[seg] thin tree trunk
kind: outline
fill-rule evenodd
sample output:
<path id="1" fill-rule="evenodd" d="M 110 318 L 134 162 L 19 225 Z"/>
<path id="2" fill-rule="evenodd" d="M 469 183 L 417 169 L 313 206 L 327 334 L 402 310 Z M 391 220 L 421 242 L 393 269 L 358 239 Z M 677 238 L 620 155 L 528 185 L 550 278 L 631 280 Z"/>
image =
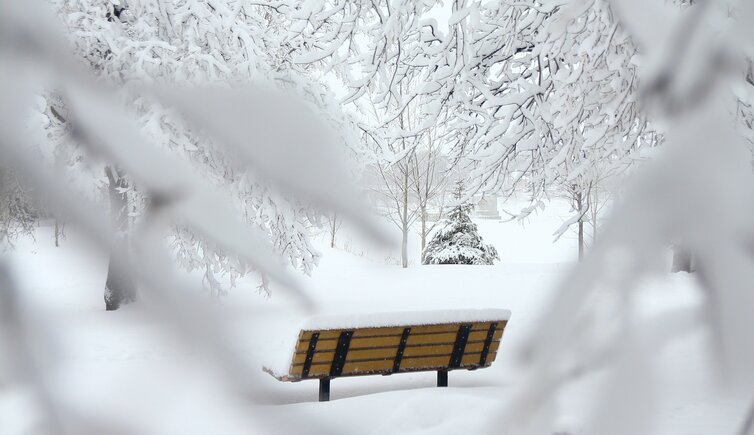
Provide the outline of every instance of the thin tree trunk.
<path id="1" fill-rule="evenodd" d="M 578 227 L 578 260 L 581 261 L 583 260 L 585 248 L 584 241 L 584 225 L 583 220 L 579 220 Z"/>
<path id="2" fill-rule="evenodd" d="M 59 247 L 59 239 L 60 231 L 58 219 L 56 217 L 54 224 L 54 235 L 55 247 Z"/>
<path id="3" fill-rule="evenodd" d="M 406 224 L 403 229 L 402 240 L 401 252 L 402 264 L 402 268 L 408 268 L 408 255 L 407 251 L 408 233 L 408 228 Z"/>
<path id="4" fill-rule="evenodd" d="M 408 268 L 408 254 L 407 249 L 409 225 L 408 204 L 410 169 L 409 162 L 406 162 L 402 172 L 403 180 L 402 220 L 401 218 L 402 228 L 401 258 L 402 268 Z M 404 116 L 408 116 L 406 112 L 402 112 L 400 115 L 399 120 L 401 130 L 405 129 L 405 123 L 408 123 L 408 119 L 404 120 Z M 406 150 L 405 139 L 401 139 L 402 149 Z M 400 87 L 401 93 L 403 90 L 403 84 L 401 83 Z"/>
<path id="5" fill-rule="evenodd" d="M 421 212 L 421 249 L 422 255 L 424 251 L 426 246 L 427 228 L 427 214 L 426 207 L 422 207 Z"/>
<path id="6" fill-rule="evenodd" d="M 401 222 L 402 224 L 403 237 L 401 241 L 401 265 L 404 269 L 408 267 L 408 189 L 407 182 L 405 182 L 403 192 L 403 209 Z"/>
<path id="7" fill-rule="evenodd" d="M 576 199 L 578 212 L 580 216 L 578 222 L 578 260 L 581 261 L 583 260 L 585 248 L 584 239 L 584 232 L 583 209 L 583 200 L 581 192 L 576 192 Z"/>
<path id="8" fill-rule="evenodd" d="M 337 221 L 337 214 L 334 214 L 331 223 L 331 229 L 330 227 L 331 233 L 331 240 L 330 247 L 334 249 L 336 241 Z"/>
<path id="9" fill-rule="evenodd" d="M 404 175 L 403 197 L 402 224 L 402 232 L 401 255 L 402 268 L 408 268 L 408 255 L 407 248 L 409 227 L 408 210 L 408 175 L 407 171 Z"/>
<path id="10" fill-rule="evenodd" d="M 105 306 L 108 311 L 117 310 L 121 305 L 126 304 L 135 300 L 135 289 L 133 281 L 128 271 L 123 269 L 123 265 L 128 263 L 128 243 L 126 234 L 128 230 L 128 199 L 125 190 L 128 186 L 125 178 L 116 170 L 108 166 L 105 171 L 109 181 L 108 189 L 110 204 L 111 219 L 116 238 L 116 245 L 120 248 L 118 252 L 126 258 L 115 259 L 115 254 L 111 253 L 108 265 L 108 271 L 104 293 Z M 117 260 L 122 260 L 119 265 Z"/>
<path id="11" fill-rule="evenodd" d="M 597 189 L 593 187 L 592 191 L 593 199 L 591 203 L 592 204 L 591 209 L 592 236 L 591 242 L 593 247 L 596 242 L 598 231 L 597 225 L 598 223 L 598 214 L 597 207 L 599 199 Z"/>

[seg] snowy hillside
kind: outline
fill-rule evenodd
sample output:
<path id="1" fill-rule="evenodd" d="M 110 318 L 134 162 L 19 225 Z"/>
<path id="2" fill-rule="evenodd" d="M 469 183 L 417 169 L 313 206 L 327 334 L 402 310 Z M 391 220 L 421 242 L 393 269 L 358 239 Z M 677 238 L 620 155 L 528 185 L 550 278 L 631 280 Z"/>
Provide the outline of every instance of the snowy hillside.
<path id="1" fill-rule="evenodd" d="M 317 304 L 317 313 L 296 311 L 282 291 L 267 298 L 257 293 L 252 279 L 242 282 L 227 298 L 206 300 L 232 324 L 231 350 L 244 358 L 249 379 L 225 379 L 223 368 L 211 365 L 187 343 L 175 342 L 161 326 L 144 320 L 149 303 L 138 303 L 116 312 L 102 311 L 102 286 L 108 261 L 90 255 L 74 230 L 58 249 L 52 245 L 50 227 L 38 228 L 36 245 L 22 240 L 12 258 L 13 267 L 22 283 L 24 303 L 38 311 L 40 321 L 54 324 L 55 353 L 47 373 L 70 411 L 84 415 L 97 411 L 103 419 L 114 419 L 138 433 L 176 434 L 243 433 L 249 421 L 262 434 L 429 434 L 492 433 L 523 375 L 516 359 L 553 288 L 568 269 L 573 247 L 571 239 L 549 245 L 546 229 L 557 225 L 560 208 L 554 207 L 541 216 L 533 218 L 525 231 L 517 222 L 477 221 L 484 238 L 497 246 L 504 260 L 493 266 L 413 266 L 403 270 L 396 266 L 375 264 L 345 252 L 324 247 L 322 263 L 304 283 Z M 332 402 L 316 402 L 317 382 L 282 383 L 261 371 L 262 364 L 287 364 L 300 324 L 311 314 L 344 314 L 480 308 L 507 309 L 513 311 L 496 361 L 487 370 L 450 372 L 448 389 L 436 389 L 434 372 L 340 379 L 332 381 Z M 648 404 L 659 411 L 654 434 L 670 435 L 733 433 L 744 412 L 744 399 L 713 389 L 712 362 L 701 358 L 698 351 L 706 337 L 694 331 L 654 356 L 662 369 L 662 377 L 651 381 L 661 393 Z M 642 285 L 644 311 L 651 313 L 699 303 L 699 291 L 685 273 Z M 579 381 L 557 400 L 569 417 L 553 429 L 575 434 L 591 434 L 582 419 L 593 404 L 595 374 Z M 4 399 L 0 393 L 0 425 L 3 435 L 24 434 L 24 404 Z M 253 382 L 257 396 L 228 398 L 218 391 L 216 382 Z"/>

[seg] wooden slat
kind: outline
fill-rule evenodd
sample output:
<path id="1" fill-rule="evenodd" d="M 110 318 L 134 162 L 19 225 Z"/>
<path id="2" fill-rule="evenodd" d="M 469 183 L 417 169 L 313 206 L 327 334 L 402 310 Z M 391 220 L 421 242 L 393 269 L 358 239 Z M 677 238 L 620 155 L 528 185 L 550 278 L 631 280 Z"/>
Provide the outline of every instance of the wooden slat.
<path id="1" fill-rule="evenodd" d="M 475 342 L 473 343 L 468 343 L 466 346 L 465 353 L 469 354 L 472 353 L 480 353 L 484 346 L 484 342 Z M 490 346 L 489 352 L 493 352 L 497 351 L 500 342 L 498 340 L 497 342 L 493 341 Z"/>
<path id="2" fill-rule="evenodd" d="M 430 334 L 424 335 L 414 335 L 413 330 L 408 339 L 407 347 L 426 344 L 452 344 L 455 340 L 455 332 Z M 352 339 L 351 348 L 366 348 L 392 346 L 397 346 L 400 341 L 400 334 L 387 337 L 358 337 Z M 338 341 L 329 339 L 325 340 L 319 339 L 316 348 L 317 352 L 334 350 Z M 484 331 L 475 331 L 470 334 L 469 341 L 472 342 L 483 341 Z M 299 340 L 296 349 L 296 353 L 304 353 L 307 351 L 309 340 Z M 498 330 L 496 340 L 498 340 L 502 332 Z"/>
<path id="3" fill-rule="evenodd" d="M 451 332 L 453 333 L 448 333 L 425 335 L 418 335 L 414 336 L 413 334 L 409 335 L 407 346 L 422 344 L 451 344 L 455 343 L 457 332 Z M 480 330 L 469 333 L 468 340 L 470 342 L 475 342 L 479 341 L 483 342 L 487 334 L 487 330 Z"/>
<path id="4" fill-rule="evenodd" d="M 402 362 L 402 369 L 414 369 L 422 367 L 448 367 L 450 356 L 448 355 L 446 356 L 438 356 L 418 357 L 404 358 Z"/>
<path id="5" fill-rule="evenodd" d="M 325 377 L 329 376 L 331 367 L 331 362 L 324 364 L 313 364 L 310 369 L 309 377 Z"/>
<path id="6" fill-rule="evenodd" d="M 381 360 L 377 361 L 351 362 L 346 363 L 343 370 L 343 374 L 353 374 L 367 372 L 374 372 L 387 373 L 391 371 L 393 364 L 393 360 Z"/>
<path id="7" fill-rule="evenodd" d="M 461 361 L 461 367 L 468 366 L 475 366 L 479 364 L 481 353 L 474 353 L 470 354 L 465 354 Z M 490 352 L 487 357 L 487 364 L 491 363 L 494 359 L 496 352 Z"/>
<path id="8" fill-rule="evenodd" d="M 424 357 L 404 358 L 401 368 L 407 370 L 425 368 L 429 370 L 434 369 L 444 368 L 448 366 L 450 356 L 431 356 L 429 357 Z M 461 360 L 461 368 L 468 367 L 474 367 L 479 365 L 479 360 L 482 353 L 479 352 L 465 354 Z M 488 364 L 495 360 L 496 352 L 489 352 L 487 363 Z"/>
<path id="9" fill-rule="evenodd" d="M 358 360 L 371 359 L 387 359 L 394 360 L 397 350 L 398 345 L 395 347 L 374 349 L 358 350 L 351 350 L 348 354 L 347 362 Z"/>
<path id="10" fill-rule="evenodd" d="M 311 337 L 313 333 L 318 332 L 319 334 L 319 339 L 325 340 L 326 339 L 333 339 L 337 340 L 340 335 L 341 330 L 324 330 L 322 331 L 302 331 L 299 337 L 299 341 L 304 340 L 308 341 Z"/>
<path id="11" fill-rule="evenodd" d="M 453 344 L 443 344 L 441 345 L 435 345 L 419 346 L 407 347 L 404 351 L 404 358 L 415 356 L 426 355 L 446 355 L 449 357 L 451 353 L 453 348 Z"/>
<path id="12" fill-rule="evenodd" d="M 289 373 L 290 377 L 294 379 L 301 378 L 303 369 L 303 363 L 302 365 L 294 366 L 292 365 L 289 370 Z"/>
<path id="13" fill-rule="evenodd" d="M 470 324 L 471 326 L 470 330 L 473 331 L 480 331 L 482 330 L 487 331 L 491 322 L 475 322 L 467 323 L 469 322 L 465 322 L 457 325 L 459 326 L 462 324 Z"/>
<path id="14" fill-rule="evenodd" d="M 454 330 L 453 328 L 457 329 L 457 325 L 451 324 L 439 324 L 437 325 L 427 325 L 411 326 L 411 333 L 414 334 L 434 333 L 443 332 L 450 332 Z"/>
<path id="15" fill-rule="evenodd" d="M 332 355 L 325 361 L 313 362 L 308 373 L 308 377 L 325 376 L 329 374 L 332 363 Z M 301 376 L 304 364 L 302 363 L 300 364 L 292 364 L 290 368 L 290 372 L 292 376 Z"/>
<path id="16" fill-rule="evenodd" d="M 400 341 L 400 335 L 392 337 L 385 337 L 363 338 L 355 338 L 351 340 L 351 349 L 354 350 L 367 349 L 377 347 L 383 347 L 392 346 L 397 347 Z"/>
<path id="17" fill-rule="evenodd" d="M 377 347 L 397 346 L 400 341 L 401 335 L 397 335 L 384 337 L 380 336 L 376 337 L 360 337 L 352 338 L 351 348 L 358 348 L 365 349 Z M 326 352 L 334 350 L 337 344 L 337 340 L 330 340 L 332 339 L 323 340 L 319 339 L 317 343 L 316 352 Z M 308 348 L 308 341 L 299 341 L 296 347 L 296 354 L 305 353 Z"/>
<path id="18" fill-rule="evenodd" d="M 404 328 L 402 327 L 382 327 L 376 328 L 353 329 L 354 333 L 352 338 L 362 337 L 385 336 L 392 336 L 396 335 L 400 336 Z M 314 332 L 319 332 L 319 340 L 337 340 L 341 332 L 345 331 L 349 331 L 349 329 L 340 329 L 338 330 L 310 331 L 301 331 L 300 340 L 308 340 Z"/>
<path id="19" fill-rule="evenodd" d="M 413 326 L 411 333 L 414 334 L 437 333 L 448 332 L 453 332 L 458 330 L 459 324 L 455 323 L 450 324 L 425 325 L 417 326 Z"/>
<path id="20" fill-rule="evenodd" d="M 386 327 L 384 328 L 378 328 L 356 329 L 353 336 L 354 338 L 361 337 L 384 336 L 388 335 L 391 336 L 396 335 L 400 336 L 402 334 L 404 327 Z"/>
<path id="21" fill-rule="evenodd" d="M 451 323 L 449 324 L 428 325 L 418 326 L 411 326 L 411 333 L 414 334 L 439 333 L 446 332 L 457 332 L 461 324 L 462 323 Z M 487 331 L 491 322 L 477 322 L 475 323 L 471 323 L 472 327 L 471 328 L 472 331 Z"/>
<path id="22" fill-rule="evenodd" d="M 453 344 L 455 341 L 457 332 L 450 332 L 446 333 L 442 333 L 423 335 L 416 335 L 410 334 L 407 343 L 407 347 L 423 344 Z"/>
<path id="23" fill-rule="evenodd" d="M 334 354 L 331 350 L 330 352 L 318 352 L 314 353 L 312 360 L 313 363 L 317 363 L 332 362 Z M 293 360 L 293 364 L 303 364 L 306 358 L 306 353 L 296 353 Z"/>
<path id="24" fill-rule="evenodd" d="M 397 346 L 400 341 L 400 335 L 389 337 L 384 337 L 352 338 L 350 345 L 350 349 L 360 349 L 378 347 Z M 325 351 L 334 350 L 337 344 L 337 340 L 327 340 L 325 341 L 319 340 L 316 349 L 318 351 Z M 305 352 L 309 343 L 300 341 L 297 346 L 297 352 Z"/>
<path id="25" fill-rule="evenodd" d="M 311 338 L 311 334 L 309 334 L 307 338 L 304 338 L 305 334 L 305 331 L 301 331 L 299 334 L 298 339 L 294 353 L 301 351 L 301 352 L 305 352 L 307 349 Z"/>
<path id="26" fill-rule="evenodd" d="M 451 355 L 453 348 L 453 344 L 444 344 L 442 345 L 432 345 L 407 347 L 404 352 L 404 357 L 426 355 Z M 475 342 L 466 344 L 465 353 L 479 353 L 483 350 L 484 342 Z M 499 346 L 499 341 L 497 342 L 493 342 L 490 347 L 490 352 L 498 351 L 497 350 Z"/>

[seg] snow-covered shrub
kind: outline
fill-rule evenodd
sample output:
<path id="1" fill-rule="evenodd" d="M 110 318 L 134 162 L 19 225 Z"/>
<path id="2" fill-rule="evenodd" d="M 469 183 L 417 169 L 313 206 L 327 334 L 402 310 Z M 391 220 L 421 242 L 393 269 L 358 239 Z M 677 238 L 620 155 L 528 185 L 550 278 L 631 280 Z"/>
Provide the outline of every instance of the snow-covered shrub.
<path id="1" fill-rule="evenodd" d="M 484 243 L 481 237 L 478 233 L 477 226 L 469 217 L 469 205 L 458 205 L 451 210 L 447 217 L 441 224 L 439 229 L 434 233 L 425 250 L 422 257 L 422 264 L 456 264 L 489 265 L 493 264 L 494 260 L 499 260 L 498 253 L 492 245 Z"/>

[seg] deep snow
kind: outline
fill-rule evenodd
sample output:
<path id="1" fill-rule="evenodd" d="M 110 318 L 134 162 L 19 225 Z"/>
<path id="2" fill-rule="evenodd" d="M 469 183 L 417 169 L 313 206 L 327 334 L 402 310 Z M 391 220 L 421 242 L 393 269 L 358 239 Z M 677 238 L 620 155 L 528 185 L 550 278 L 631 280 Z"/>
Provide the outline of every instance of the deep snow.
<path id="1" fill-rule="evenodd" d="M 181 434 L 248 434 L 250 424 L 256 433 L 310 434 L 448 434 L 489 432 L 522 377 L 517 354 L 533 329 L 553 289 L 575 255 L 574 239 L 567 237 L 553 245 L 551 234 L 568 212 L 564 207 L 554 207 L 526 224 L 477 221 L 484 240 L 495 245 L 503 260 L 494 266 L 412 266 L 407 269 L 375 263 L 340 250 L 322 247 L 324 258 L 312 277 L 303 280 L 317 305 L 315 313 L 292 307 L 291 299 L 281 291 L 267 298 L 257 294 L 254 280 L 243 280 L 224 300 L 206 302 L 228 319 L 233 353 L 245 360 L 254 393 L 228 396 L 221 386 L 234 386 L 224 370 L 187 343 L 176 342 L 153 317 L 146 316 L 144 304 L 136 304 L 117 312 L 103 312 L 102 291 L 107 259 L 86 249 L 81 237 L 72 229 L 60 248 L 54 248 L 50 227 L 39 227 L 36 244 L 22 240 L 10 260 L 22 288 L 24 305 L 47 328 L 55 345 L 47 371 L 52 390 L 67 407 L 64 411 L 118 422 L 138 433 Z M 435 373 L 419 373 L 339 379 L 332 381 L 331 403 L 317 403 L 317 382 L 282 383 L 261 371 L 261 365 L 290 363 L 290 349 L 302 322 L 309 316 L 423 310 L 472 309 L 480 308 L 510 309 L 512 313 L 496 361 L 486 370 L 451 372 L 449 389 L 435 389 Z M 659 410 L 654 433 L 663 435 L 733 434 L 743 417 L 746 399 L 715 389 L 713 364 L 700 356 L 706 337 L 698 330 L 673 343 L 655 357 L 662 368 L 653 405 Z M 692 278 L 678 273 L 642 286 L 642 299 L 648 312 L 701 302 Z M 583 415 L 591 407 L 596 375 L 582 379 L 568 389 L 559 402 L 565 416 L 553 430 L 568 430 L 574 435 L 581 434 Z M 32 412 L 21 389 L 0 389 L 0 434 L 22 434 Z"/>
<path id="2" fill-rule="evenodd" d="M 361 328 L 411 325 L 429 325 L 445 323 L 458 323 L 509 320 L 511 314 L 510 310 L 500 309 L 446 309 L 444 310 L 407 311 L 395 311 L 391 312 L 358 314 L 313 316 L 306 319 L 301 325 L 302 329 L 314 330 Z"/>

